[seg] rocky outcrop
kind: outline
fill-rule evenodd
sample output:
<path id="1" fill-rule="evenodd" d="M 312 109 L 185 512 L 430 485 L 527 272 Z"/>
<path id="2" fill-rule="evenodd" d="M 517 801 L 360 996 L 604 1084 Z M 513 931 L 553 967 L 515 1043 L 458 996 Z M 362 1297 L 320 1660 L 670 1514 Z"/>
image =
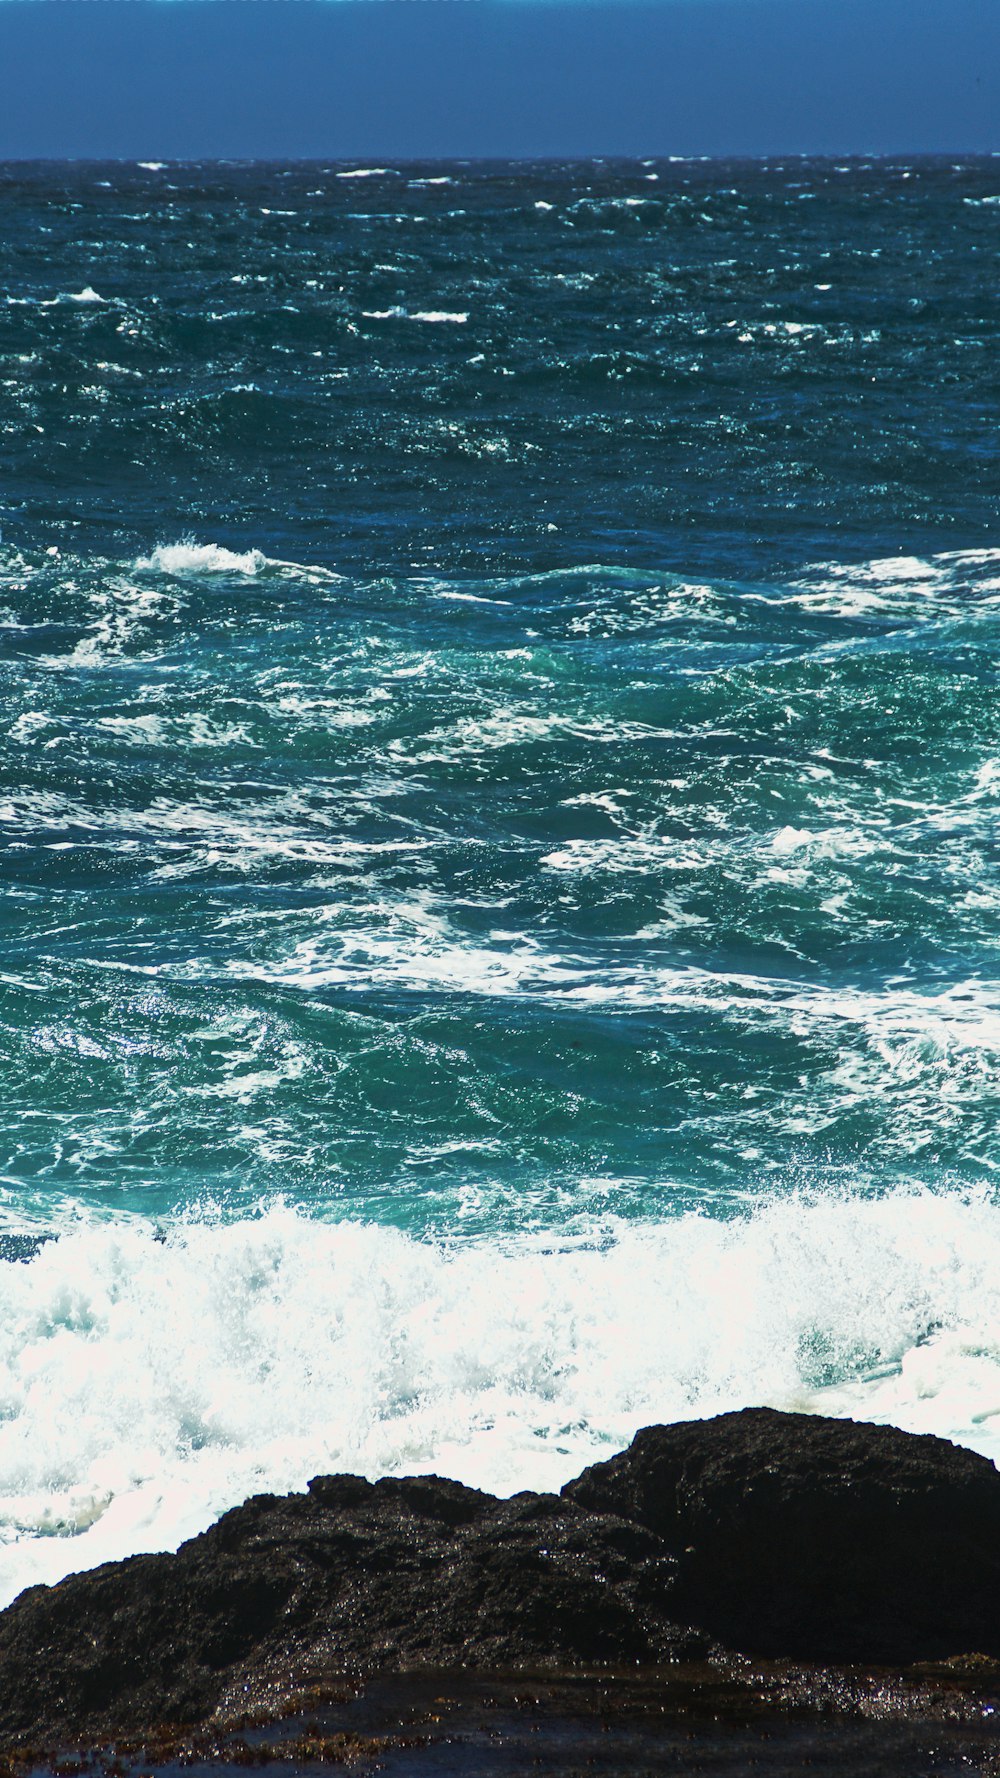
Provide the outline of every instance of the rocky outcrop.
<path id="1" fill-rule="evenodd" d="M 660 1535 L 679 1560 L 672 1607 L 736 1649 L 795 1658 L 893 1663 L 938 1658 L 971 1649 L 1000 1655 L 1000 1475 L 989 1460 L 937 1438 L 844 1421 L 759 1409 L 639 1432 L 628 1451 L 588 1470 L 563 1490 L 564 1497 L 597 1512 L 614 1512 Z"/>
<path id="2" fill-rule="evenodd" d="M 504 1502 L 439 1478 L 389 1479 L 373 1485 L 351 1475 L 315 1479 L 305 1495 L 254 1497 L 172 1555 L 138 1557 L 23 1594 L 0 1618 L 0 1743 L 142 1731 L 145 1726 L 274 1713 L 350 1674 L 412 1665 L 506 1667 L 514 1663 L 661 1661 L 700 1651 L 706 1640 L 677 1627 L 669 1605 L 677 1565 L 661 1538 L 641 1525 L 552 1496 L 525 1494 Z"/>
<path id="3" fill-rule="evenodd" d="M 317 1478 L 303 1495 L 255 1497 L 171 1555 L 139 1557 L 25 1593 L 0 1618 L 0 1742 L 6 1745 L 140 1735 L 155 1726 L 279 1714 L 298 1698 L 324 1695 L 347 1675 L 416 1665 L 507 1669 L 513 1664 L 657 1664 L 700 1655 L 716 1640 L 750 1653 L 818 1660 L 906 1662 L 974 1651 L 1000 1655 L 1000 1476 L 989 1462 L 941 1441 L 845 1422 L 755 1410 L 707 1421 L 646 1429 L 623 1454 L 589 1469 L 558 1496 L 521 1494 L 505 1502 L 435 1477 L 369 1483 L 352 1476 Z"/>

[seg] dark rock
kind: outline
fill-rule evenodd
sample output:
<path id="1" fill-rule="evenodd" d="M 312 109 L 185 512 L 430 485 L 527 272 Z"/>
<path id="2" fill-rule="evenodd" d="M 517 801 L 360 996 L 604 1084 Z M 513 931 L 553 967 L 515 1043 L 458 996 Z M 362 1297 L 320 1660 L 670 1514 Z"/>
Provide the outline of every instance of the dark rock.
<path id="1" fill-rule="evenodd" d="M 894 1662 L 941 1658 L 969 1648 L 1000 1655 L 1000 1475 L 989 1460 L 937 1438 L 913 1436 L 891 1428 L 758 1409 L 640 1432 L 627 1452 L 589 1469 L 563 1490 L 564 1497 L 597 1512 L 612 1512 L 644 1524 L 678 1553 L 680 1564 L 674 1608 L 729 1644 L 749 1652 L 811 1659 Z"/>
<path id="2" fill-rule="evenodd" d="M 0 1618 L 0 1745 L 9 1748 L 143 1737 L 164 1724 L 233 1723 L 248 1715 L 271 1720 L 298 1703 L 328 1695 L 346 1675 L 425 1668 L 655 1664 L 702 1655 L 714 1639 L 752 1654 L 823 1660 L 904 1662 L 973 1653 L 1000 1655 L 1000 1477 L 990 1463 L 941 1441 L 850 1423 L 757 1410 L 640 1433 L 626 1453 L 588 1470 L 558 1496 L 521 1494 L 506 1502 L 433 1476 L 366 1482 L 352 1475 L 316 1478 L 306 1494 L 251 1499 L 172 1555 L 138 1557 L 26 1592 Z"/>
<path id="3" fill-rule="evenodd" d="M 388 1479 L 372 1485 L 354 1476 L 316 1478 L 306 1495 L 254 1497 L 174 1554 L 138 1557 L 24 1593 L 0 1618 L 0 1740 L 4 1743 L 140 1733 L 151 1724 L 202 1722 L 220 1707 L 231 1718 L 251 1709 L 277 1715 L 294 1695 L 352 1673 L 422 1664 L 496 1666 L 525 1662 L 659 1661 L 702 1650 L 705 1640 L 676 1626 L 670 1602 L 677 1567 L 659 1537 L 644 1527 L 549 1496 L 521 1495 L 505 1502 L 438 1478 Z"/>

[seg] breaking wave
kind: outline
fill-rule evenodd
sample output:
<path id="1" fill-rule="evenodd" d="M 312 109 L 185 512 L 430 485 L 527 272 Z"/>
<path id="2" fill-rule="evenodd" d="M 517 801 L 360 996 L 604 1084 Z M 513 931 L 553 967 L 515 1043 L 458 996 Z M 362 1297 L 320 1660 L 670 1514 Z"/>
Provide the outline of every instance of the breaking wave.
<path id="1" fill-rule="evenodd" d="M 795 1196 L 763 1202 L 753 1214 L 723 1221 L 694 1214 L 636 1227 L 613 1222 L 567 1235 L 439 1244 L 360 1222 L 320 1223 L 280 1204 L 241 1222 L 183 1220 L 162 1231 L 141 1223 L 80 1223 L 24 1260 L 5 1262 L 0 1306 L 1 1599 L 29 1584 L 141 1550 L 172 1547 L 254 1491 L 300 1488 L 313 1474 L 347 1469 L 369 1475 L 437 1471 L 504 1494 L 526 1486 L 553 1488 L 626 1443 L 638 1426 L 755 1404 L 849 1414 L 945 1435 L 995 1456 L 1000 1454 L 1000 1208 L 989 1194 L 938 1194 L 922 1189 L 869 1198 Z"/>

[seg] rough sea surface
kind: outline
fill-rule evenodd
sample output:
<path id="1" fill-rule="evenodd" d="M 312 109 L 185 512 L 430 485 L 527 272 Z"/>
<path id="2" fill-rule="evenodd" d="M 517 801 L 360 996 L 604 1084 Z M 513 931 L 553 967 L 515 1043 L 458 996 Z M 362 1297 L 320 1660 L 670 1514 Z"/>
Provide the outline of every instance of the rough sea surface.
<path id="1" fill-rule="evenodd" d="M 1000 160 L 360 166 L 10 165 L 0 169 L 0 1103 L 0 1595 L 133 1550 L 171 1546 L 252 1491 L 300 1486 L 317 1471 L 438 1471 L 498 1490 L 557 1485 L 648 1423 L 755 1403 L 843 1412 L 941 1433 L 1000 1457 L 1000 1201 L 998 1197 L 1000 646 Z"/>

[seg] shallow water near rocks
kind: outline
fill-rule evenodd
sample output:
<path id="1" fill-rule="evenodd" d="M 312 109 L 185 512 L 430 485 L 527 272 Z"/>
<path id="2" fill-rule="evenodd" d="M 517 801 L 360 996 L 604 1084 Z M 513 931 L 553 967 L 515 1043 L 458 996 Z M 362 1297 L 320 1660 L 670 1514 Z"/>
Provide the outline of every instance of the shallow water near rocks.
<path id="1" fill-rule="evenodd" d="M 1000 1691 L 938 1675 L 935 1682 L 886 1674 L 784 1672 L 774 1667 L 737 1674 L 694 1665 L 650 1674 L 519 1674 L 479 1676 L 466 1671 L 393 1675 L 371 1681 L 356 1695 L 283 1722 L 175 1750 L 113 1755 L 118 1770 L 167 1777 L 184 1773 L 319 1771 L 342 1765 L 359 1774 L 385 1772 L 393 1778 L 440 1778 L 472 1772 L 512 1778 L 531 1769 L 571 1778 L 583 1772 L 678 1775 L 700 1773 L 746 1778 L 763 1771 L 773 1778 L 813 1771 L 850 1772 L 853 1778 L 991 1778 L 1000 1767 L 1000 1744 L 993 1722 Z M 107 1763 L 83 1758 L 82 1770 L 100 1777 Z M 50 1765 L 34 1767 L 40 1778 Z"/>

